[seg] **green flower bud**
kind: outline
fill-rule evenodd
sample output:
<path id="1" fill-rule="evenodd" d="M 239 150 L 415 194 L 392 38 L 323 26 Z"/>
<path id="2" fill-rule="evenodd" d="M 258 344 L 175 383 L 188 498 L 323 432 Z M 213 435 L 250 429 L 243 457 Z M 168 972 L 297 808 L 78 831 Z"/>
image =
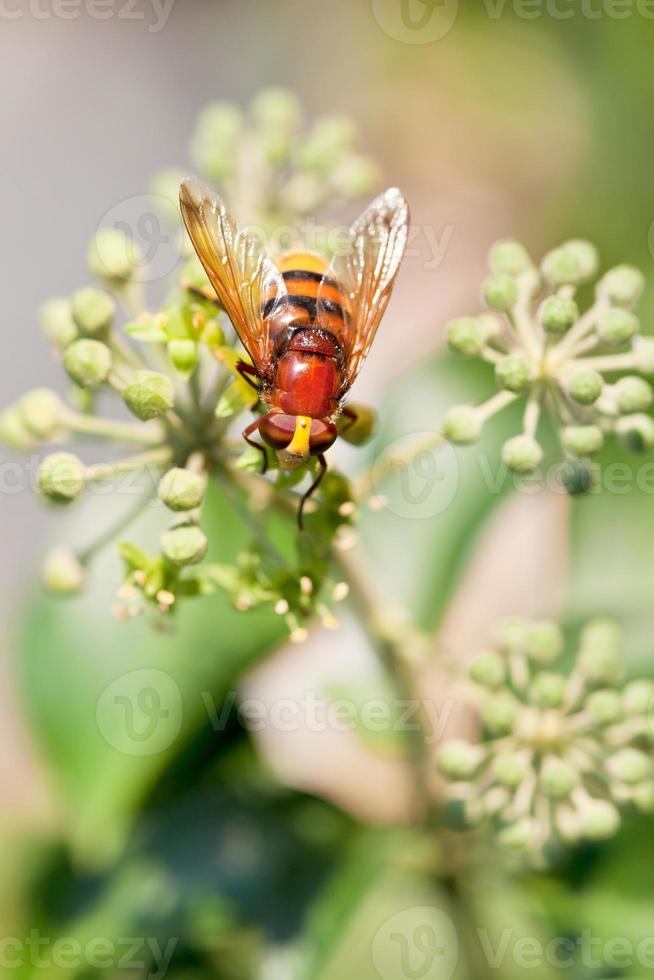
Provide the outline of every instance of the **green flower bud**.
<path id="1" fill-rule="evenodd" d="M 531 660 L 539 664 L 548 664 L 553 662 L 562 654 L 564 642 L 563 634 L 558 624 L 550 621 L 543 621 L 528 626 L 524 643 L 524 649 Z"/>
<path id="2" fill-rule="evenodd" d="M 379 181 L 379 169 L 373 161 L 363 155 L 349 154 L 338 163 L 331 176 L 331 185 L 337 193 L 345 197 L 356 198 L 370 193 Z"/>
<path id="3" fill-rule="evenodd" d="M 628 414 L 642 412 L 649 408 L 653 399 L 652 389 L 644 379 L 634 375 L 621 378 L 616 382 L 615 390 L 618 408 L 621 413 Z"/>
<path id="4" fill-rule="evenodd" d="M 578 404 L 585 405 L 591 405 L 598 399 L 602 392 L 604 382 L 602 377 L 598 372 L 591 368 L 576 368 L 566 379 L 566 386 L 570 395 Z"/>
<path id="5" fill-rule="evenodd" d="M 604 439 L 603 433 L 600 427 L 595 425 L 581 425 L 577 426 L 568 426 L 563 429 L 561 435 L 561 441 L 565 450 L 573 456 L 585 456 L 592 455 L 600 451 L 603 445 Z"/>
<path id="6" fill-rule="evenodd" d="M 192 340 L 177 339 L 169 341 L 167 345 L 167 349 L 173 365 L 178 372 L 184 376 L 190 376 L 194 369 L 197 362 L 197 344 Z"/>
<path id="7" fill-rule="evenodd" d="M 535 676 L 530 684 L 529 697 L 531 702 L 541 708 L 555 708 L 560 706 L 563 700 L 565 688 L 565 682 L 563 677 L 559 674 L 543 671 Z"/>
<path id="8" fill-rule="evenodd" d="M 620 695 L 616 692 L 612 690 L 599 690 L 594 692 L 587 698 L 585 706 L 593 721 L 600 725 L 607 725 L 612 723 L 618 719 L 622 713 L 622 707 Z"/>
<path id="9" fill-rule="evenodd" d="M 599 268 L 599 254 L 596 246 L 585 240 L 570 240 L 565 243 L 563 247 L 567 253 L 575 259 L 581 272 L 584 281 L 591 279 L 596 275 Z"/>
<path id="10" fill-rule="evenodd" d="M 585 495 L 591 492 L 597 483 L 597 469 L 585 461 L 578 459 L 569 459 L 564 462 L 559 471 L 562 485 L 566 492 L 571 496 Z"/>
<path id="11" fill-rule="evenodd" d="M 171 511 L 187 511 L 199 507 L 202 503 L 206 488 L 207 480 L 205 474 L 198 474 L 186 469 L 175 467 L 169 470 L 162 478 L 158 488 L 158 496 Z"/>
<path id="12" fill-rule="evenodd" d="M 483 332 L 477 319 L 470 317 L 463 317 L 451 321 L 447 327 L 447 342 L 450 350 L 461 355 L 473 357 L 480 355 L 483 347 L 484 339 Z"/>
<path id="13" fill-rule="evenodd" d="M 549 297 L 543 302 L 540 308 L 540 318 L 544 331 L 553 334 L 561 334 L 565 332 L 575 323 L 579 316 L 579 311 L 576 302 L 571 298 L 557 295 Z"/>
<path id="14" fill-rule="evenodd" d="M 523 434 L 512 438 L 505 442 L 502 448 L 502 460 L 509 469 L 517 473 L 526 474 L 533 472 L 541 464 L 543 457 L 543 451 L 539 444 L 531 437 Z"/>
<path id="15" fill-rule="evenodd" d="M 112 356 L 108 347 L 102 342 L 89 339 L 82 339 L 76 341 L 68 347 L 64 355 L 63 362 L 67 372 L 74 382 L 81 387 L 95 387 L 106 380 L 112 368 Z"/>
<path id="16" fill-rule="evenodd" d="M 78 497 L 84 488 L 85 480 L 84 467 L 80 460 L 73 454 L 65 452 L 58 452 L 45 457 L 40 465 L 38 477 L 39 486 L 43 494 L 51 501 L 57 503 L 67 503 Z"/>
<path id="17" fill-rule="evenodd" d="M 206 536 L 200 528 L 194 525 L 184 525 L 167 530 L 161 537 L 161 550 L 166 559 L 174 565 L 184 566 L 198 563 L 205 557 L 208 542 Z"/>
<path id="18" fill-rule="evenodd" d="M 654 374 L 654 338 L 650 337 L 642 337 L 640 336 L 635 338 L 632 347 L 632 351 L 635 358 L 635 365 L 637 370 L 645 374 Z"/>
<path id="19" fill-rule="evenodd" d="M 644 278 L 639 269 L 625 264 L 617 267 L 607 272 L 598 284 L 598 292 L 607 298 L 615 305 L 631 309 L 638 301 L 644 288 Z"/>
<path id="20" fill-rule="evenodd" d="M 490 308 L 502 311 L 508 310 L 516 303 L 518 296 L 518 288 L 515 279 L 504 273 L 495 273 L 486 280 L 483 287 L 483 296 L 485 301 Z"/>
<path id="21" fill-rule="evenodd" d="M 133 379 L 123 392 L 123 396 L 125 403 L 131 412 L 140 420 L 145 421 L 162 416 L 174 406 L 174 388 L 170 379 L 166 376 L 156 372 L 142 370 L 136 372 Z"/>
<path id="22" fill-rule="evenodd" d="M 617 308 L 610 308 L 601 314 L 597 324 L 598 334 L 601 341 L 610 346 L 619 346 L 627 343 L 639 331 L 639 321 L 637 316 L 628 310 Z"/>
<path id="23" fill-rule="evenodd" d="M 515 354 L 505 356 L 496 364 L 495 374 L 497 382 L 501 387 L 517 394 L 523 393 L 529 388 L 531 381 L 531 374 L 529 366 L 527 362 L 522 356 Z"/>
<path id="24" fill-rule="evenodd" d="M 345 441 L 353 445 L 358 446 L 365 444 L 374 434 L 377 422 L 377 415 L 370 407 L 355 403 L 349 403 L 349 409 L 357 415 L 354 422 L 345 415 L 341 415 L 338 421 L 339 433 Z"/>
<path id="25" fill-rule="evenodd" d="M 562 799 L 568 797 L 579 781 L 579 775 L 576 769 L 569 763 L 556 757 L 550 756 L 545 759 L 541 771 L 541 779 L 544 790 L 551 798 Z"/>
<path id="26" fill-rule="evenodd" d="M 523 818 L 503 828 L 498 837 L 500 844 L 506 847 L 517 850 L 522 850 L 528 848 L 537 835 L 537 826 L 535 821 L 531 818 Z"/>
<path id="27" fill-rule="evenodd" d="M 646 782 L 642 784 L 634 787 L 631 793 L 631 799 L 638 810 L 643 813 L 650 814 L 654 812 L 654 782 Z"/>
<path id="28" fill-rule="evenodd" d="M 242 114 L 238 108 L 231 103 L 218 101 L 207 106 L 199 115 L 191 143 L 191 156 L 196 166 L 212 180 L 220 181 L 231 175 L 234 171 L 237 156 L 235 151 L 244 127 Z"/>
<path id="29" fill-rule="evenodd" d="M 529 765 L 524 756 L 517 753 L 506 753 L 496 757 L 493 766 L 494 775 L 498 783 L 511 789 L 515 789 L 524 781 L 529 769 Z"/>
<path id="30" fill-rule="evenodd" d="M 60 596 L 78 595 L 83 589 L 86 581 L 86 571 L 70 548 L 64 546 L 53 549 L 47 553 L 43 562 L 41 573 L 42 584 L 50 593 Z"/>
<path id="31" fill-rule="evenodd" d="M 449 441 L 458 444 L 470 444 L 476 442 L 480 437 L 483 424 L 478 412 L 473 406 L 465 405 L 451 407 L 445 417 L 442 427 L 443 434 Z"/>
<path id="32" fill-rule="evenodd" d="M 62 402 L 56 393 L 46 388 L 39 388 L 27 393 L 20 399 L 18 406 L 23 422 L 28 431 L 39 440 L 46 440 L 52 438 L 60 427 L 62 412 Z"/>
<path id="33" fill-rule="evenodd" d="M 505 679 L 505 666 L 502 657 L 494 651 L 484 651 L 475 657 L 470 667 L 469 672 L 471 679 L 481 686 L 493 689 L 500 687 L 503 683 Z"/>
<path id="34" fill-rule="evenodd" d="M 504 331 L 504 326 L 501 317 L 490 312 L 481 314 L 476 317 L 476 322 L 481 333 L 482 342 L 486 343 L 492 340 L 498 340 L 502 335 Z"/>
<path id="35" fill-rule="evenodd" d="M 482 717 L 485 725 L 491 734 L 496 736 L 508 734 L 513 730 L 517 717 L 517 705 L 513 698 L 508 694 L 500 692 L 489 700 L 483 708 Z"/>
<path id="36" fill-rule="evenodd" d="M 532 264 L 526 248 L 519 242 L 512 240 L 503 240 L 493 244 L 489 254 L 489 263 L 491 270 L 495 273 L 504 273 L 511 276 L 515 276 L 526 270 Z"/>
<path id="37" fill-rule="evenodd" d="M 602 800 L 587 800 L 579 808 L 580 831 L 583 837 L 589 840 L 596 841 L 606 840 L 613 836 L 619 828 L 621 822 L 619 813 L 616 807 L 608 801 Z"/>
<path id="38" fill-rule="evenodd" d="M 501 651 L 508 654 L 525 652 L 530 628 L 530 624 L 524 620 L 516 618 L 507 618 L 500 623 L 496 630 L 497 643 Z"/>
<path id="39" fill-rule="evenodd" d="M 27 452 L 35 446 L 35 438 L 25 425 L 19 406 L 13 405 L 5 409 L 0 415 L 0 441 L 9 448 L 18 452 Z"/>
<path id="40" fill-rule="evenodd" d="M 580 650 L 578 660 L 578 667 L 591 683 L 613 685 L 621 679 L 623 666 L 620 653 L 621 639 L 621 632 L 619 626 L 612 620 L 605 618 L 597 618 L 589 622 L 582 631 L 580 641 Z"/>
<path id="41" fill-rule="evenodd" d="M 625 712 L 630 715 L 646 715 L 651 711 L 654 706 L 654 683 L 648 680 L 636 680 L 627 685 L 623 693 L 623 703 Z"/>
<path id="42" fill-rule="evenodd" d="M 299 149 L 298 155 L 300 167 L 323 174 L 331 171 L 343 155 L 352 148 L 356 137 L 356 126 L 350 118 L 344 115 L 332 115 L 319 118 Z"/>
<path id="43" fill-rule="evenodd" d="M 617 781 L 629 784 L 637 784 L 651 778 L 654 773 L 652 761 L 645 753 L 638 749 L 631 747 L 621 749 L 608 759 L 606 764 L 609 774 Z"/>
<path id="44" fill-rule="evenodd" d="M 115 303 L 107 293 L 94 288 L 88 287 L 75 291 L 71 298 L 71 312 L 76 325 L 84 332 L 90 334 L 96 334 L 108 329 L 112 322 L 115 314 Z"/>
<path id="45" fill-rule="evenodd" d="M 63 350 L 78 337 L 78 330 L 72 316 L 70 301 L 65 298 L 53 298 L 43 303 L 39 310 L 39 321 L 46 338 L 58 348 Z"/>
<path id="46" fill-rule="evenodd" d="M 565 245 L 551 251 L 546 255 L 541 264 L 541 270 L 545 279 L 555 287 L 571 284 L 576 285 L 588 278 L 587 268 L 578 249 L 569 249 Z"/>
<path id="47" fill-rule="evenodd" d="M 97 278 L 115 288 L 119 288 L 132 280 L 138 270 L 143 264 L 143 256 L 134 242 L 121 231 L 117 229 L 104 229 L 97 233 L 91 243 L 88 254 L 88 262 L 91 273 Z"/>
<path id="48" fill-rule="evenodd" d="M 437 765 L 440 772 L 449 779 L 456 781 L 467 780 L 474 776 L 483 758 L 483 753 L 479 746 L 460 739 L 453 738 L 444 741 L 438 752 L 437 759 Z"/>
<path id="49" fill-rule="evenodd" d="M 617 420 L 615 424 L 615 430 L 618 437 L 625 448 L 633 452 L 644 452 L 654 448 L 654 420 L 646 414 L 638 413 L 625 416 Z"/>
<path id="50" fill-rule="evenodd" d="M 270 87 L 262 90 L 253 98 L 250 108 L 255 123 L 262 128 L 274 130 L 281 130 L 288 133 L 296 132 L 301 120 L 302 110 L 300 101 L 293 91 L 280 87 Z"/>

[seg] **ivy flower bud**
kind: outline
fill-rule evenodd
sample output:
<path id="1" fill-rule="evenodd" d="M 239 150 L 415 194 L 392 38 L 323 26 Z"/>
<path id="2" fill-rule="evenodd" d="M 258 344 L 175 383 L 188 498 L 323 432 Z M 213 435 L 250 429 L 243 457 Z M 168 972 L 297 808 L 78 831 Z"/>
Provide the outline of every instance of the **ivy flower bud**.
<path id="1" fill-rule="evenodd" d="M 70 548 L 64 546 L 55 548 L 48 552 L 43 562 L 41 570 L 41 578 L 43 585 L 50 593 L 60 596 L 70 596 L 79 594 L 84 589 L 86 578 L 86 571 Z"/>
<path id="2" fill-rule="evenodd" d="M 616 267 L 605 274 L 598 284 L 598 292 L 604 296 L 615 305 L 631 309 L 638 301 L 644 288 L 644 278 L 640 270 L 632 266 L 625 264 Z"/>
<path id="3" fill-rule="evenodd" d="M 575 323 L 579 316 L 578 306 L 573 298 L 561 296 L 551 296 L 544 300 L 540 308 L 540 318 L 544 331 L 553 334 L 563 334 Z"/>
<path id="4" fill-rule="evenodd" d="M 472 357 L 480 354 L 483 348 L 484 336 L 477 319 L 470 317 L 462 317 L 449 322 L 447 329 L 447 341 L 450 350 L 461 355 Z"/>
<path id="5" fill-rule="evenodd" d="M 511 695 L 500 692 L 492 697 L 485 705 L 482 714 L 483 721 L 488 730 L 494 735 L 510 734 L 514 726 L 517 718 L 517 706 Z"/>
<path id="6" fill-rule="evenodd" d="M 112 368 L 112 356 L 108 347 L 100 341 L 89 339 L 82 339 L 76 341 L 68 347 L 64 355 L 63 362 L 67 372 L 74 382 L 81 387 L 95 387 L 106 380 Z"/>
<path id="7" fill-rule="evenodd" d="M 452 738 L 444 742 L 439 749 L 437 757 L 437 765 L 439 769 L 447 778 L 460 781 L 469 779 L 475 774 L 483 758 L 483 754 L 479 746 L 467 742 L 461 739 Z"/>
<path id="8" fill-rule="evenodd" d="M 531 661 L 541 665 L 548 664 L 556 660 L 562 654 L 564 642 L 562 630 L 556 623 L 549 621 L 543 621 L 538 623 L 530 624 L 527 628 L 524 643 L 524 649 Z"/>
<path id="9" fill-rule="evenodd" d="M 611 776 L 617 781 L 632 784 L 640 783 L 653 776 L 652 761 L 645 753 L 638 749 L 631 747 L 624 747 L 607 760 L 607 768 Z"/>
<path id="10" fill-rule="evenodd" d="M 578 284 L 588 277 L 587 271 L 577 250 L 561 246 L 547 253 L 541 264 L 541 270 L 546 280 L 556 287 L 569 284 Z"/>
<path id="11" fill-rule="evenodd" d="M 161 536 L 161 550 L 166 559 L 174 565 L 183 566 L 196 564 L 202 560 L 206 553 L 208 544 L 206 536 L 200 528 L 194 525 L 185 525 L 170 529 Z"/>
<path id="12" fill-rule="evenodd" d="M 616 434 L 624 446 L 632 452 L 644 452 L 654 448 L 654 420 L 648 415 L 640 413 L 625 416 L 617 420 L 615 427 Z"/>
<path id="13" fill-rule="evenodd" d="M 158 489 L 158 496 L 169 509 L 176 512 L 192 510 L 198 507 L 202 504 L 207 483 L 206 475 L 195 473 L 190 470 L 177 467 L 173 467 L 162 477 Z"/>
<path id="14" fill-rule="evenodd" d="M 533 679 L 529 689 L 530 702 L 542 708 L 555 708 L 560 706 L 562 702 L 564 694 L 564 679 L 562 675 L 546 671 L 537 674 Z"/>
<path id="15" fill-rule="evenodd" d="M 35 442 L 35 438 L 25 425 L 19 405 L 11 405 L 0 414 L 0 441 L 9 448 L 18 452 L 26 452 L 33 448 Z"/>
<path id="16" fill-rule="evenodd" d="M 188 377 L 193 371 L 197 362 L 197 344 L 192 339 L 176 339 L 168 342 L 167 347 L 168 353 L 175 368 L 182 376 Z"/>
<path id="17" fill-rule="evenodd" d="M 640 324 L 637 316 L 628 310 L 614 307 L 606 310 L 600 315 L 597 325 L 598 335 L 601 341 L 609 346 L 619 346 L 625 344 L 638 333 Z"/>
<path id="18" fill-rule="evenodd" d="M 51 501 L 57 503 L 68 503 L 80 495 L 85 485 L 84 467 L 80 460 L 73 454 L 65 452 L 58 452 L 45 457 L 40 466 L 38 476 L 39 486 L 43 494 Z"/>
<path id="19" fill-rule="evenodd" d="M 473 406 L 465 405 L 451 407 L 443 420 L 442 430 L 446 439 L 455 444 L 472 444 L 479 439 L 482 429 L 482 421 L 477 410 Z"/>
<path id="20" fill-rule="evenodd" d="M 376 164 L 366 156 L 358 154 L 348 154 L 335 168 L 331 176 L 331 185 L 337 193 L 345 197 L 354 198 L 370 193 L 377 183 L 379 176 L 379 170 Z"/>
<path id="21" fill-rule="evenodd" d="M 529 629 L 529 624 L 522 619 L 514 618 L 507 618 L 500 623 L 496 631 L 497 643 L 501 651 L 509 654 L 517 652 L 524 652 L 526 646 Z"/>
<path id="22" fill-rule="evenodd" d="M 493 245 L 489 254 L 489 263 L 491 270 L 495 273 L 503 273 L 513 276 L 517 276 L 531 265 L 531 261 L 525 246 L 514 240 L 502 240 Z"/>
<path id="23" fill-rule="evenodd" d="M 481 332 L 482 340 L 485 344 L 493 340 L 498 340 L 501 336 L 503 332 L 503 323 L 501 317 L 493 313 L 488 312 L 479 314 L 476 318 L 476 322 Z"/>
<path id="24" fill-rule="evenodd" d="M 78 330 L 72 316 L 70 300 L 64 298 L 52 298 L 43 303 L 39 311 L 39 319 L 40 325 L 47 339 L 56 347 L 63 350 L 78 337 Z"/>
<path id="25" fill-rule="evenodd" d="M 53 437 L 60 425 L 62 405 L 61 401 L 57 394 L 49 389 L 39 388 L 25 394 L 20 400 L 18 404 L 23 423 L 32 435 L 41 440 L 47 440 Z"/>
<path id="26" fill-rule="evenodd" d="M 608 839 L 616 834 L 621 822 L 620 816 L 616 807 L 608 801 L 588 798 L 579 808 L 579 828 L 582 836 L 588 840 L 599 841 Z"/>
<path id="27" fill-rule="evenodd" d="M 133 279 L 137 270 L 143 265 L 143 257 L 133 240 L 118 229 L 103 229 L 96 234 L 89 247 L 88 260 L 90 271 L 96 278 L 116 288 L 123 286 Z"/>
<path id="28" fill-rule="evenodd" d="M 509 825 L 502 830 L 498 836 L 501 843 L 506 847 L 517 850 L 523 850 L 529 847 L 537 833 L 537 826 L 535 821 L 531 818 L 523 818 Z"/>
<path id="29" fill-rule="evenodd" d="M 174 388 L 172 382 L 166 375 L 146 370 L 136 371 L 133 379 L 123 392 L 123 396 L 125 403 L 131 412 L 142 421 L 146 421 L 160 417 L 172 408 L 174 403 Z"/>
<path id="30" fill-rule="evenodd" d="M 195 165 L 211 179 L 220 181 L 232 173 L 235 165 L 235 147 L 242 134 L 244 124 L 242 114 L 236 106 L 230 103 L 218 101 L 209 105 L 199 114 L 191 145 L 191 154 Z"/>
<path id="31" fill-rule="evenodd" d="M 610 690 L 599 690 L 592 693 L 588 698 L 586 702 L 586 708 L 595 723 L 602 725 L 607 725 L 612 723 L 618 719 L 622 713 L 622 705 L 620 696 L 616 691 Z"/>
<path id="32" fill-rule="evenodd" d="M 582 367 L 572 371 L 566 380 L 566 386 L 570 395 L 577 403 L 585 406 L 590 405 L 597 401 L 602 392 L 604 383 L 602 377 L 598 372 L 591 368 L 586 368 Z"/>
<path id="33" fill-rule="evenodd" d="M 616 684 L 622 677 L 622 662 L 620 656 L 621 631 L 614 621 L 604 618 L 599 618 L 589 622 L 584 628 L 581 634 L 578 662 L 579 668 L 592 684 Z"/>
<path id="34" fill-rule="evenodd" d="M 505 273 L 495 273 L 486 280 L 483 287 L 483 296 L 485 301 L 490 308 L 502 311 L 508 311 L 515 303 L 518 296 L 518 288 L 515 279 L 511 276 Z"/>
<path id="35" fill-rule="evenodd" d="M 563 247 L 569 255 L 573 256 L 576 260 L 583 276 L 583 280 L 587 280 L 596 275 L 599 267 L 599 254 L 595 245 L 588 241 L 578 239 L 574 239 L 566 242 Z"/>
<path id="36" fill-rule="evenodd" d="M 374 434 L 377 422 L 376 414 L 370 407 L 356 403 L 350 403 L 349 407 L 355 413 L 356 417 L 355 422 L 342 415 L 339 420 L 339 424 L 343 426 L 343 431 L 339 433 L 345 441 L 356 446 L 364 445 Z"/>
<path id="37" fill-rule="evenodd" d="M 501 785 L 511 789 L 517 788 L 524 780 L 529 769 L 529 765 L 526 756 L 518 753 L 505 753 L 496 757 L 494 762 L 493 769 L 496 780 Z"/>
<path id="38" fill-rule="evenodd" d="M 504 681 L 506 675 L 504 662 L 501 656 L 494 651 L 486 651 L 477 655 L 471 664 L 469 671 L 470 678 L 476 683 L 483 687 L 493 689 L 498 688 Z"/>
<path id="39" fill-rule="evenodd" d="M 281 87 L 270 87 L 260 91 L 253 99 L 250 108 L 254 120 L 257 125 L 266 129 L 279 130 L 289 133 L 294 132 L 300 124 L 302 113 L 300 101 L 292 90 Z"/>
<path id="40" fill-rule="evenodd" d="M 627 685 L 623 693 L 623 704 L 625 712 L 630 715 L 646 715 L 651 711 L 654 705 L 654 683 L 647 680 L 636 680 Z"/>
<path id="41" fill-rule="evenodd" d="M 112 323 L 115 313 L 115 305 L 113 300 L 106 292 L 90 287 L 75 291 L 71 298 L 71 313 L 75 323 L 83 332 L 90 334 L 96 334 L 106 330 Z"/>
<path id="42" fill-rule="evenodd" d="M 645 374 L 654 374 L 654 338 L 650 337 L 640 337 L 635 338 L 632 347 L 632 352 L 635 357 L 635 365 L 637 370 Z"/>
<path id="43" fill-rule="evenodd" d="M 649 384 L 643 379 L 635 375 L 624 377 L 618 380 L 615 385 L 616 398 L 619 411 L 624 414 L 631 414 L 645 411 L 651 405 L 653 398 L 652 390 Z"/>
<path id="44" fill-rule="evenodd" d="M 543 458 L 543 450 L 534 438 L 524 434 L 512 438 L 505 442 L 502 448 L 502 460 L 509 469 L 520 474 L 528 474 L 537 469 Z"/>
<path id="45" fill-rule="evenodd" d="M 568 797 L 579 781 L 579 773 L 569 762 L 550 756 L 544 760 L 541 775 L 543 786 L 547 795 L 556 799 L 564 799 Z"/>
<path id="46" fill-rule="evenodd" d="M 515 354 L 509 354 L 501 359 L 496 365 L 495 374 L 497 382 L 501 387 L 517 394 L 521 394 L 529 388 L 531 381 L 531 375 L 529 365 L 523 356 Z"/>
<path id="47" fill-rule="evenodd" d="M 600 427 L 595 425 L 581 425 L 577 426 L 568 426 L 563 429 L 561 435 L 561 442 L 567 452 L 575 456 L 586 456 L 595 454 L 601 450 L 604 440 L 604 436 Z"/>

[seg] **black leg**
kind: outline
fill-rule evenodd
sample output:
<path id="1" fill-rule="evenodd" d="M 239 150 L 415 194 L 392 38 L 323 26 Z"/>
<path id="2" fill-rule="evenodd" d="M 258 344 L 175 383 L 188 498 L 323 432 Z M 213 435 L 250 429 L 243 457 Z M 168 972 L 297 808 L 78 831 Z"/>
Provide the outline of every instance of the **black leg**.
<path id="1" fill-rule="evenodd" d="M 252 447 L 261 452 L 262 456 L 262 466 L 261 473 L 264 474 L 267 470 L 267 454 L 265 446 L 251 438 L 250 437 L 252 433 L 258 430 L 262 420 L 262 418 L 258 418 L 243 430 L 242 435 L 245 441 Z"/>
<path id="2" fill-rule="evenodd" d="M 244 380 L 259 393 L 261 388 L 259 374 L 255 367 L 243 361 L 239 360 L 236 365 L 236 369 Z"/>
<path id="3" fill-rule="evenodd" d="M 342 435 L 346 432 L 355 424 L 359 417 L 356 411 L 346 406 L 342 411 L 342 415 L 349 421 L 342 427 L 340 435 Z"/>
<path id="4" fill-rule="evenodd" d="M 319 464 L 319 471 L 316 477 L 301 499 L 297 517 L 298 527 L 300 531 L 304 531 L 303 518 L 304 507 L 307 501 L 319 486 L 328 468 L 324 454 L 319 454 L 317 457 Z"/>

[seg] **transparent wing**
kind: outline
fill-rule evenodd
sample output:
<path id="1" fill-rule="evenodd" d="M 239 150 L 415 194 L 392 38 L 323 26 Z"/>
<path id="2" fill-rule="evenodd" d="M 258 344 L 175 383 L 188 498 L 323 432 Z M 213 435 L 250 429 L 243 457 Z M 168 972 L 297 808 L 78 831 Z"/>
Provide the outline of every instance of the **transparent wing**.
<path id="1" fill-rule="evenodd" d="M 203 181 L 195 177 L 183 179 L 180 188 L 180 205 L 185 225 L 196 252 L 214 288 L 238 335 L 259 373 L 265 377 L 269 370 L 272 351 L 270 320 L 285 292 L 284 280 L 279 270 L 266 254 L 263 244 L 253 235 L 242 229 L 238 229 L 220 197 Z"/>
<path id="2" fill-rule="evenodd" d="M 357 375 L 369 350 L 389 301 L 406 246 L 409 226 L 409 210 L 405 198 L 397 188 L 390 188 L 376 198 L 350 229 L 350 244 L 346 252 L 334 258 L 329 275 L 338 282 L 347 298 L 350 316 L 339 338 L 343 346 L 347 365 L 344 390 L 350 387 Z"/>

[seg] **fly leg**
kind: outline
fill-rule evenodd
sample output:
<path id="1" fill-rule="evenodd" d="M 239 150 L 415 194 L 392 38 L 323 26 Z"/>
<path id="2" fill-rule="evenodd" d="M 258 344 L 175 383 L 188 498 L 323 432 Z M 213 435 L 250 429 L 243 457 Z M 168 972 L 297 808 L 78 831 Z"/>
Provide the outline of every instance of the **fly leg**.
<path id="1" fill-rule="evenodd" d="M 357 421 L 359 417 L 357 412 L 353 409 L 347 406 L 342 409 L 342 416 L 348 420 L 343 426 L 340 434 L 342 435 L 350 429 Z"/>
<path id="2" fill-rule="evenodd" d="M 328 466 L 324 454 L 320 453 L 317 457 L 319 465 L 319 471 L 316 477 L 308 489 L 303 495 L 300 501 L 297 518 L 298 527 L 300 531 L 304 530 L 303 519 L 303 513 L 306 502 L 313 494 L 320 484 L 327 470 Z"/>
<path id="3" fill-rule="evenodd" d="M 265 446 L 250 437 L 254 432 L 258 430 L 264 416 L 255 419 L 255 420 L 243 430 L 242 435 L 245 441 L 252 447 L 258 450 L 262 455 L 262 468 L 260 472 L 263 474 L 267 471 L 267 454 Z"/>
<path id="4" fill-rule="evenodd" d="M 239 360 L 236 365 L 236 369 L 240 376 L 252 387 L 256 390 L 259 396 L 261 389 L 261 383 L 259 374 L 255 367 L 241 360 Z M 255 407 L 259 400 L 257 397 L 257 401 L 254 403 Z"/>

